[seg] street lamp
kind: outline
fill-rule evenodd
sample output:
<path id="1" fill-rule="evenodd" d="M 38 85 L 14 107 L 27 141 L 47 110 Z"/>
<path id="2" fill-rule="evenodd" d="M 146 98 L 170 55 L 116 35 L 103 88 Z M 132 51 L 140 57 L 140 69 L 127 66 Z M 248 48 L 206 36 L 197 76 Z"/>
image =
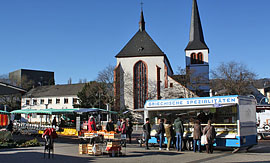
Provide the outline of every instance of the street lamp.
<path id="1" fill-rule="evenodd" d="M 257 106 L 257 100 L 255 96 L 251 94 L 247 96 L 252 97 L 255 99 L 256 103 Z"/>
<path id="2" fill-rule="evenodd" d="M 262 101 L 264 98 L 265 100 L 265 102 L 268 103 L 268 98 L 267 97 L 263 97 L 263 99 L 262 97 L 259 103 L 260 105 Z"/>

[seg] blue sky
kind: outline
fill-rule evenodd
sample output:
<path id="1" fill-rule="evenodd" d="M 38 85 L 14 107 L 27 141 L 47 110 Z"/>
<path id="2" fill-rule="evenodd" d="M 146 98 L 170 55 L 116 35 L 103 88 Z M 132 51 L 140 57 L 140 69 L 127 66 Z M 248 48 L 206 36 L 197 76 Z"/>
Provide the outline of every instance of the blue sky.
<path id="1" fill-rule="evenodd" d="M 98 71 L 102 70 L 107 66 L 116 64 L 115 56 L 138 30 L 138 24 L 140 17 L 140 0 L 19 0 L 1 0 L 0 5 L 0 54 L 1 58 L 0 75 L 9 73 L 18 69 L 30 69 L 50 71 L 55 71 L 56 84 L 66 84 L 71 76 L 73 84 L 85 78 L 89 81 L 96 79 Z M 203 28 L 205 40 L 210 50 L 209 59 L 210 69 L 214 69 L 222 62 L 236 61 L 244 64 L 260 78 L 270 77 L 268 72 L 269 66 L 269 54 L 270 23 L 269 18 L 270 12 L 268 8 L 270 4 L 269 0 L 197 0 Z M 144 14 L 146 25 L 146 30 L 161 49 L 167 56 L 174 70 L 179 66 L 185 68 L 185 54 L 184 50 L 188 42 L 191 12 L 192 0 L 144 0 Z"/>

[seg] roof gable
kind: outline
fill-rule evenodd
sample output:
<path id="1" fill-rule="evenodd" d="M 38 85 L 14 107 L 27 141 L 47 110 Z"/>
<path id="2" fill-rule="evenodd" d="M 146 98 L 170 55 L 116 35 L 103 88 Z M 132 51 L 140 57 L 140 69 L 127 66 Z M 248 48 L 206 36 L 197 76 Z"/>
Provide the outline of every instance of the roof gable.
<path id="1" fill-rule="evenodd" d="M 139 30 L 125 46 L 115 57 L 117 58 L 120 57 L 130 57 L 147 56 L 166 56 L 148 34 L 145 30 L 141 31 Z"/>
<path id="2" fill-rule="evenodd" d="M 85 84 L 70 84 L 68 85 L 57 85 L 43 86 L 37 87 L 32 89 L 24 95 L 24 98 L 30 97 L 31 96 L 33 98 L 38 97 L 44 97 L 61 96 L 66 96 L 77 95 L 82 89 Z"/>

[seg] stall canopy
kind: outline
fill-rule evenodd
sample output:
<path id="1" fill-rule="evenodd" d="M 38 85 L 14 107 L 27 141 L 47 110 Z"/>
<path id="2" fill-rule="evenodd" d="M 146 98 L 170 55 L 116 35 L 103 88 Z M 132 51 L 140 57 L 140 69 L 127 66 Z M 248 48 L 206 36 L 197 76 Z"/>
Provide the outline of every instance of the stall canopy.
<path id="1" fill-rule="evenodd" d="M 113 111 L 108 111 L 104 109 L 94 108 L 79 108 L 79 109 L 74 111 L 74 113 L 79 114 L 87 113 L 102 112 L 106 113 L 117 114 L 117 112 Z"/>
<path id="2" fill-rule="evenodd" d="M 42 109 L 38 110 L 34 109 L 23 109 L 21 110 L 15 110 L 10 113 L 15 114 L 38 114 L 42 115 L 43 114 L 55 115 L 60 114 L 73 114 L 74 111 L 79 109 Z"/>
<path id="3" fill-rule="evenodd" d="M 9 112 L 0 110 L 0 114 L 11 114 Z"/>

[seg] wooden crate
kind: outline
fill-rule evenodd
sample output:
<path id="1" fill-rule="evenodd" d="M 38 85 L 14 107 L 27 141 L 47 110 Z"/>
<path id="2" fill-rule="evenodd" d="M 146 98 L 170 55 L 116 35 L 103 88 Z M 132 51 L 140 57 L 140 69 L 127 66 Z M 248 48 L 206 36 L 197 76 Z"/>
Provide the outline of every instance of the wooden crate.
<path id="1" fill-rule="evenodd" d="M 107 142 L 107 147 L 119 147 L 120 145 L 120 143 L 118 142 Z"/>
<path id="2" fill-rule="evenodd" d="M 87 144 L 79 144 L 79 154 L 87 154 Z"/>
<path id="3" fill-rule="evenodd" d="M 121 134 L 109 134 L 109 139 L 120 139 L 121 138 Z"/>

